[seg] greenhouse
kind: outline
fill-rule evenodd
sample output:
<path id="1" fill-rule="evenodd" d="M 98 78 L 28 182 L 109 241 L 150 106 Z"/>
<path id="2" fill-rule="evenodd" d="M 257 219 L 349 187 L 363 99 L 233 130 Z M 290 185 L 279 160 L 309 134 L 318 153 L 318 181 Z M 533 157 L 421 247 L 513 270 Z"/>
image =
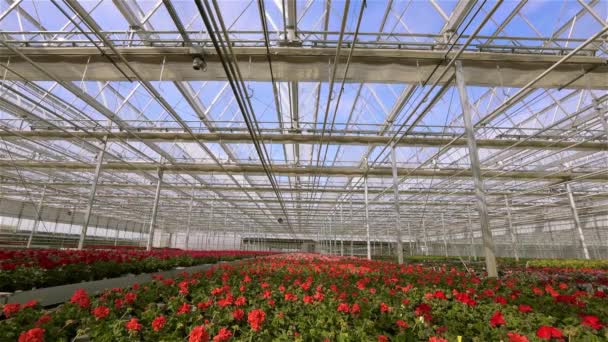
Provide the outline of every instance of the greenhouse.
<path id="1" fill-rule="evenodd" d="M 608 341 L 608 2 L 604 0 L 374 0 L 0 0 L 0 342 L 82 341 Z"/>

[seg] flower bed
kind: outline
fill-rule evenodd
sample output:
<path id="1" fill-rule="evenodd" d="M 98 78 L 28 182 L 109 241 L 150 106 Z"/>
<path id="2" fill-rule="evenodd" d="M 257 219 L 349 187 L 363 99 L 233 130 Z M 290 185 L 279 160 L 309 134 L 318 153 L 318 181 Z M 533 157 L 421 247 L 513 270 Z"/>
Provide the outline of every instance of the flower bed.
<path id="1" fill-rule="evenodd" d="M 454 268 L 435 270 L 418 265 L 406 265 L 347 258 L 332 258 L 307 255 L 289 255 L 249 260 L 237 265 L 222 265 L 204 273 L 184 274 L 174 279 L 157 279 L 152 283 L 137 285 L 129 289 L 109 289 L 99 297 L 91 298 L 83 291 L 77 291 L 69 302 L 53 311 L 43 311 L 33 303 L 15 306 L 6 305 L 3 310 L 8 319 L 0 322 L 1 337 L 9 341 L 42 341 L 41 336 L 54 341 L 85 334 L 93 341 L 253 341 L 457 341 L 459 336 L 465 341 L 537 341 L 544 340 L 601 341 L 607 339 L 608 294 L 596 287 L 608 285 L 605 273 L 578 273 L 568 274 L 538 270 L 529 273 L 509 269 L 501 280 L 486 280 Z M 578 287 L 581 282 L 593 284 L 593 289 Z"/>
<path id="2" fill-rule="evenodd" d="M 130 273 L 134 274 L 154 272 L 161 270 L 166 270 L 180 266 L 189 266 L 208 263 L 214 263 L 220 260 L 233 260 L 244 257 L 269 254 L 263 252 L 241 251 L 188 251 L 172 249 L 163 249 L 148 251 L 134 250 L 16 250 L 0 251 L 0 292 L 9 292 L 74 283 L 116 277 Z"/>

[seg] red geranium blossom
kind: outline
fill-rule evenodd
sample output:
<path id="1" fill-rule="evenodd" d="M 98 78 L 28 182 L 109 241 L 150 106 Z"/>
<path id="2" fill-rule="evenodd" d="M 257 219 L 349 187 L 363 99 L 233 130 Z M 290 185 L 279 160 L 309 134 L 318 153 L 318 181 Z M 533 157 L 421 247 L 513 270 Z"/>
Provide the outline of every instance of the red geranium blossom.
<path id="1" fill-rule="evenodd" d="M 250 311 L 248 315 L 248 321 L 254 331 L 259 331 L 261 328 L 261 326 L 265 319 L 266 315 L 264 311 L 260 309 L 255 309 L 251 311 Z"/>
<path id="2" fill-rule="evenodd" d="M 383 335 L 379 335 L 378 338 L 378 342 L 387 342 L 389 341 L 388 337 L 387 337 Z"/>
<path id="3" fill-rule="evenodd" d="M 396 325 L 403 329 L 405 329 L 409 327 L 409 326 L 405 321 L 401 320 L 397 320 L 396 323 Z"/>
<path id="4" fill-rule="evenodd" d="M 550 340 L 552 338 L 559 338 L 563 337 L 563 336 L 562 332 L 558 329 L 554 327 L 550 326 L 541 326 L 537 331 L 537 337 L 544 339 Z"/>
<path id="5" fill-rule="evenodd" d="M 8 318 L 9 318 L 20 311 L 21 307 L 21 305 L 17 303 L 10 303 L 12 304 L 8 304 L 4 305 L 3 310 L 4 315 Z"/>
<path id="6" fill-rule="evenodd" d="M 209 341 L 209 335 L 204 326 L 200 325 L 195 327 L 190 332 L 188 341 L 191 342 L 205 342 Z"/>
<path id="7" fill-rule="evenodd" d="M 52 316 L 47 314 L 46 315 L 42 315 L 38 320 L 37 319 L 36 326 L 39 326 L 49 322 L 52 320 Z"/>
<path id="8" fill-rule="evenodd" d="M 152 327 L 155 332 L 157 332 L 162 329 L 165 325 L 166 323 L 166 319 L 163 315 L 156 317 L 152 322 Z"/>
<path id="9" fill-rule="evenodd" d="M 178 315 L 183 314 L 189 313 L 191 310 L 191 308 L 189 304 L 187 303 L 183 303 L 180 307 L 177 312 Z"/>
<path id="10" fill-rule="evenodd" d="M 359 314 L 361 311 L 360 305 L 356 303 L 352 305 L 351 309 L 351 313 L 355 315 Z"/>
<path id="11" fill-rule="evenodd" d="M 218 333 L 213 339 L 214 342 L 221 342 L 228 341 L 232 336 L 232 332 L 228 329 L 224 327 L 220 329 Z"/>
<path id="12" fill-rule="evenodd" d="M 380 311 L 383 313 L 390 311 L 390 307 L 386 304 L 384 303 L 380 303 Z"/>
<path id="13" fill-rule="evenodd" d="M 527 313 L 532 311 L 532 307 L 528 305 L 522 304 L 520 304 L 518 308 L 519 311 L 523 313 Z"/>
<path id="14" fill-rule="evenodd" d="M 97 318 L 95 319 L 102 319 L 109 315 L 110 311 L 110 310 L 108 307 L 104 306 L 98 306 L 92 310 L 92 314 Z"/>
<path id="15" fill-rule="evenodd" d="M 597 330 L 601 329 L 603 326 L 602 322 L 600 321 L 598 317 L 591 315 L 584 315 L 580 316 L 582 317 L 581 325 L 590 327 L 591 328 Z"/>
<path id="16" fill-rule="evenodd" d="M 244 316 L 244 310 L 240 309 L 237 309 L 232 312 L 233 319 L 234 318 L 236 320 L 242 320 Z"/>
<path id="17" fill-rule="evenodd" d="M 131 320 L 127 322 L 125 326 L 128 331 L 140 331 L 142 328 L 142 324 L 140 324 L 138 319 L 136 318 L 131 318 Z"/>
<path id="18" fill-rule="evenodd" d="M 529 342 L 528 338 L 524 335 L 521 335 L 514 332 L 510 332 L 506 334 L 509 339 L 509 342 Z"/>
<path id="19" fill-rule="evenodd" d="M 426 303 L 422 303 L 415 307 L 415 315 L 418 316 L 422 316 L 430 312 L 432 308 L 427 304 Z"/>
<path id="20" fill-rule="evenodd" d="M 71 298 L 71 303 L 75 304 L 81 307 L 82 308 L 86 308 L 90 306 L 90 301 L 89 297 L 87 293 L 84 289 L 77 289 Z"/>
<path id="21" fill-rule="evenodd" d="M 448 340 L 440 337 L 432 336 L 431 336 L 428 341 L 429 342 L 448 342 Z"/>
<path id="22" fill-rule="evenodd" d="M 35 328 L 31 329 L 26 332 L 21 333 L 19 337 L 18 342 L 44 342 L 44 339 L 45 329 L 38 328 Z"/>
<path id="23" fill-rule="evenodd" d="M 506 322 L 504 318 L 502 313 L 500 311 L 496 311 L 493 315 L 490 320 L 490 325 L 493 327 L 504 325 Z"/>
<path id="24" fill-rule="evenodd" d="M 350 312 L 350 308 L 348 304 L 346 303 L 340 303 L 337 308 L 338 313 L 339 312 L 348 313 Z"/>
<path id="25" fill-rule="evenodd" d="M 314 300 L 312 296 L 306 295 L 303 298 L 303 302 L 308 304 L 313 303 Z"/>

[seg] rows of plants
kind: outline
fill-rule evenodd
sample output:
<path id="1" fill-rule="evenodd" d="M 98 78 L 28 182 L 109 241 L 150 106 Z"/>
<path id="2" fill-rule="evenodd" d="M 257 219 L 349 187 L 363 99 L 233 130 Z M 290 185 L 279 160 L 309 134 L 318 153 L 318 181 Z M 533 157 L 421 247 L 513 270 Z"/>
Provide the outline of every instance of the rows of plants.
<path id="1" fill-rule="evenodd" d="M 52 249 L 46 250 L 24 249 L 22 250 L 0 250 L 0 292 L 13 292 L 19 290 L 29 290 L 33 288 L 39 288 L 116 277 L 127 274 L 149 273 L 181 267 L 235 260 L 245 257 L 269 254 L 264 252 L 230 250 L 224 251 L 189 251 L 174 249 L 157 249 L 150 251 L 131 249 L 101 250 L 62 250 Z"/>
<path id="2" fill-rule="evenodd" d="M 586 269 L 595 271 L 600 270 L 608 270 L 608 260 L 604 259 L 594 259 L 590 260 L 576 259 L 533 259 L 521 258 L 517 260 L 514 258 L 501 257 L 496 259 L 501 266 L 506 266 L 510 268 L 517 266 L 531 268 L 561 268 L 565 270 L 584 270 Z M 447 256 L 449 257 L 432 255 L 426 256 L 418 255 L 416 256 L 408 256 L 403 259 L 408 262 L 441 263 L 453 263 L 457 264 L 465 261 L 467 264 L 472 261 L 467 257 Z M 480 257 L 472 259 L 479 263 L 484 261 L 484 257 Z"/>
<path id="3" fill-rule="evenodd" d="M 77 335 L 86 336 L 93 341 L 353 341 L 491 341 L 604 341 L 608 339 L 607 319 L 608 315 L 608 280 L 605 273 L 572 273 L 552 272 L 539 269 L 528 272 L 508 269 L 501 279 L 487 279 L 452 267 L 430 268 L 419 265 L 399 265 L 392 263 L 350 258 L 324 257 L 312 255 L 280 255 L 218 266 L 212 270 L 165 279 L 158 277 L 151 283 L 135 285 L 127 289 L 110 289 L 94 299 L 83 291 L 77 291 L 69 302 L 51 311 L 42 310 L 34 303 L 3 306 L 6 319 L 0 322 L 0 341 L 65 341 Z"/>

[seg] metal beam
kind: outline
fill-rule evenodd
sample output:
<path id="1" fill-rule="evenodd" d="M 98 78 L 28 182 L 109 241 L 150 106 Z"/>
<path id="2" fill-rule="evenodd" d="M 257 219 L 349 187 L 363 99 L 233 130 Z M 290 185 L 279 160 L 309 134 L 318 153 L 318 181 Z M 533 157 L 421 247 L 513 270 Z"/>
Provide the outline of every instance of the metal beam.
<path id="1" fill-rule="evenodd" d="M 370 260 L 372 259 L 371 252 L 370 231 L 369 217 L 368 200 L 368 182 L 367 177 L 364 177 L 364 191 L 365 213 L 365 226 L 366 232 L 367 254 L 367 259 Z"/>
<path id="2" fill-rule="evenodd" d="M 583 253 L 585 259 L 590 259 L 590 256 L 583 232 L 582 227 L 578 214 L 575 201 L 571 189 L 570 184 L 566 182 L 565 186 L 570 206 L 572 213 L 574 224 L 578 233 L 579 238 L 581 245 Z"/>
<path id="3" fill-rule="evenodd" d="M 496 264 L 495 252 L 495 248 L 489 224 L 489 219 L 482 175 L 474 131 L 470 104 L 468 100 L 463 72 L 463 67 L 461 61 L 455 62 L 456 82 L 459 93 L 465 127 L 465 132 L 468 143 L 468 149 L 473 181 L 474 181 L 475 189 L 478 205 L 483 244 L 485 253 L 485 258 L 486 270 L 489 278 L 495 278 L 498 276 Z"/>
<path id="4" fill-rule="evenodd" d="M 118 131 L 112 132 L 92 131 L 86 132 L 80 131 L 33 129 L 35 130 L 0 130 L 0 138 L 11 140 L 20 139 L 43 140 L 99 140 L 106 136 L 111 141 L 183 142 L 238 143 L 251 143 L 251 136 L 246 133 L 223 133 L 217 132 L 201 133 L 149 131 L 139 132 L 135 129 L 128 131 Z M 514 149 L 555 150 L 566 149 L 574 151 L 608 151 L 608 145 L 602 141 L 587 141 L 529 138 L 522 137 L 517 139 L 477 139 L 478 147 L 493 149 L 501 149 L 510 148 Z M 327 144 L 346 145 L 371 145 L 382 146 L 391 143 L 391 136 L 366 135 L 338 135 L 334 134 L 324 136 L 323 142 Z M 455 147 L 467 147 L 467 142 L 465 138 L 438 137 L 423 137 L 407 136 L 396 142 L 396 146 L 428 147 L 442 147 L 448 145 Z M 285 133 L 287 134 L 261 134 L 258 139 L 264 143 L 281 144 L 317 144 L 320 138 L 318 134 Z"/>
<path id="5" fill-rule="evenodd" d="M 387 48 L 381 49 L 359 48 L 354 51 L 350 62 L 347 82 L 417 83 L 431 75 L 437 64 L 446 61 L 445 51 L 396 49 Z M 466 81 L 468 85 L 489 86 L 521 87 L 533 80 L 534 76 L 546 70 L 561 59 L 560 52 L 551 54 L 529 53 L 531 47 L 521 47 L 521 51 L 510 53 L 518 47 L 509 47 L 507 52 L 491 52 L 465 51 L 459 58 L 467 68 Z M 163 46 L 165 47 L 114 47 L 116 51 L 125 58 L 143 81 L 157 81 L 162 71 L 163 80 L 172 81 L 226 80 L 226 75 L 215 52 L 210 49 L 206 51 L 207 70 L 198 72 L 192 71 L 192 57 L 201 51 L 192 48 Z M 125 81 L 126 77 L 102 56 L 96 47 L 20 47 L 16 45 L 22 53 L 46 70 L 66 81 L 96 80 L 103 81 Z M 329 79 L 332 68 L 327 68 L 328 62 L 335 57 L 335 48 L 301 47 L 271 47 L 274 81 L 323 82 Z M 570 58 L 555 68 L 552 72 L 532 85 L 538 88 L 558 88 L 565 85 L 569 88 L 592 89 L 608 89 L 608 66 L 602 57 L 576 55 Z M 241 70 L 250 70 L 242 75 L 246 81 L 271 81 L 265 47 L 233 47 L 234 54 L 239 56 L 239 66 Z M 0 60 L 11 56 L 11 69 L 29 80 L 48 80 L 48 75 L 36 69 L 13 52 L 5 48 L 0 50 Z M 337 73 L 343 75 L 347 56 L 346 51 L 337 65 Z M 5 79 L 22 80 L 19 76 L 9 72 Z M 440 85 L 449 81 L 447 77 L 438 81 Z M 130 71 L 126 71 L 127 76 L 136 78 Z M 585 77 L 581 77 L 581 70 L 587 70 Z M 7 40 L 6 44 L 15 44 Z M 437 79 L 430 78 L 431 83 Z M 87 72 L 82 74 L 86 66 Z M 110 55 L 114 53 L 108 49 Z"/>
<path id="6" fill-rule="evenodd" d="M 397 165 L 396 148 L 393 143 L 391 150 L 392 172 L 393 180 L 394 202 L 396 219 L 395 220 L 395 230 L 396 242 L 398 261 L 399 264 L 403 264 L 403 247 L 401 235 L 401 226 L 400 209 L 399 186 L 399 182 L 397 172 Z"/>
<path id="7" fill-rule="evenodd" d="M 155 227 L 158 210 L 158 206 L 160 198 L 161 186 L 162 186 L 163 170 L 160 168 L 158 168 L 158 177 L 155 194 L 155 197 L 151 216 L 147 242 L 146 246 L 146 250 L 150 251 L 152 248 Z"/>
<path id="8" fill-rule="evenodd" d="M 96 189 L 99 177 L 100 176 L 104 157 L 107 144 L 107 140 L 105 138 L 102 143 L 102 146 L 98 153 L 96 162 L 95 171 L 90 190 L 88 199 L 87 206 L 81 231 L 78 244 L 78 251 L 83 249 L 88 227 L 90 220 L 93 205 L 95 197 Z"/>
<path id="9" fill-rule="evenodd" d="M 511 171 L 485 170 L 481 169 L 481 173 L 487 178 L 514 179 L 553 180 L 562 181 L 568 180 L 589 181 L 608 181 L 608 169 L 598 169 L 593 172 L 549 171 Z M 392 177 L 392 167 L 375 167 L 366 172 L 362 169 L 357 167 L 297 167 L 274 164 L 271 169 L 274 174 L 281 175 L 318 175 L 339 177 L 344 176 L 362 177 L 366 173 L 371 177 Z M 161 166 L 164 172 L 177 174 L 196 173 L 220 173 L 227 172 L 231 174 L 265 174 L 262 166 L 254 164 L 247 164 L 233 165 L 227 164 L 220 166 L 212 164 L 176 163 Z M 12 167 L 43 170 L 48 169 L 58 169 L 64 171 L 79 171 L 94 170 L 94 165 L 68 161 L 49 161 L 11 160 L 1 159 L 0 167 Z M 397 172 L 400 177 L 406 176 L 414 178 L 469 178 L 474 175 L 470 169 L 457 168 L 441 169 L 398 168 Z M 153 171 L 159 167 L 157 163 L 141 162 L 121 163 L 108 162 L 103 165 L 104 170 L 130 173 L 134 172 Z"/>

